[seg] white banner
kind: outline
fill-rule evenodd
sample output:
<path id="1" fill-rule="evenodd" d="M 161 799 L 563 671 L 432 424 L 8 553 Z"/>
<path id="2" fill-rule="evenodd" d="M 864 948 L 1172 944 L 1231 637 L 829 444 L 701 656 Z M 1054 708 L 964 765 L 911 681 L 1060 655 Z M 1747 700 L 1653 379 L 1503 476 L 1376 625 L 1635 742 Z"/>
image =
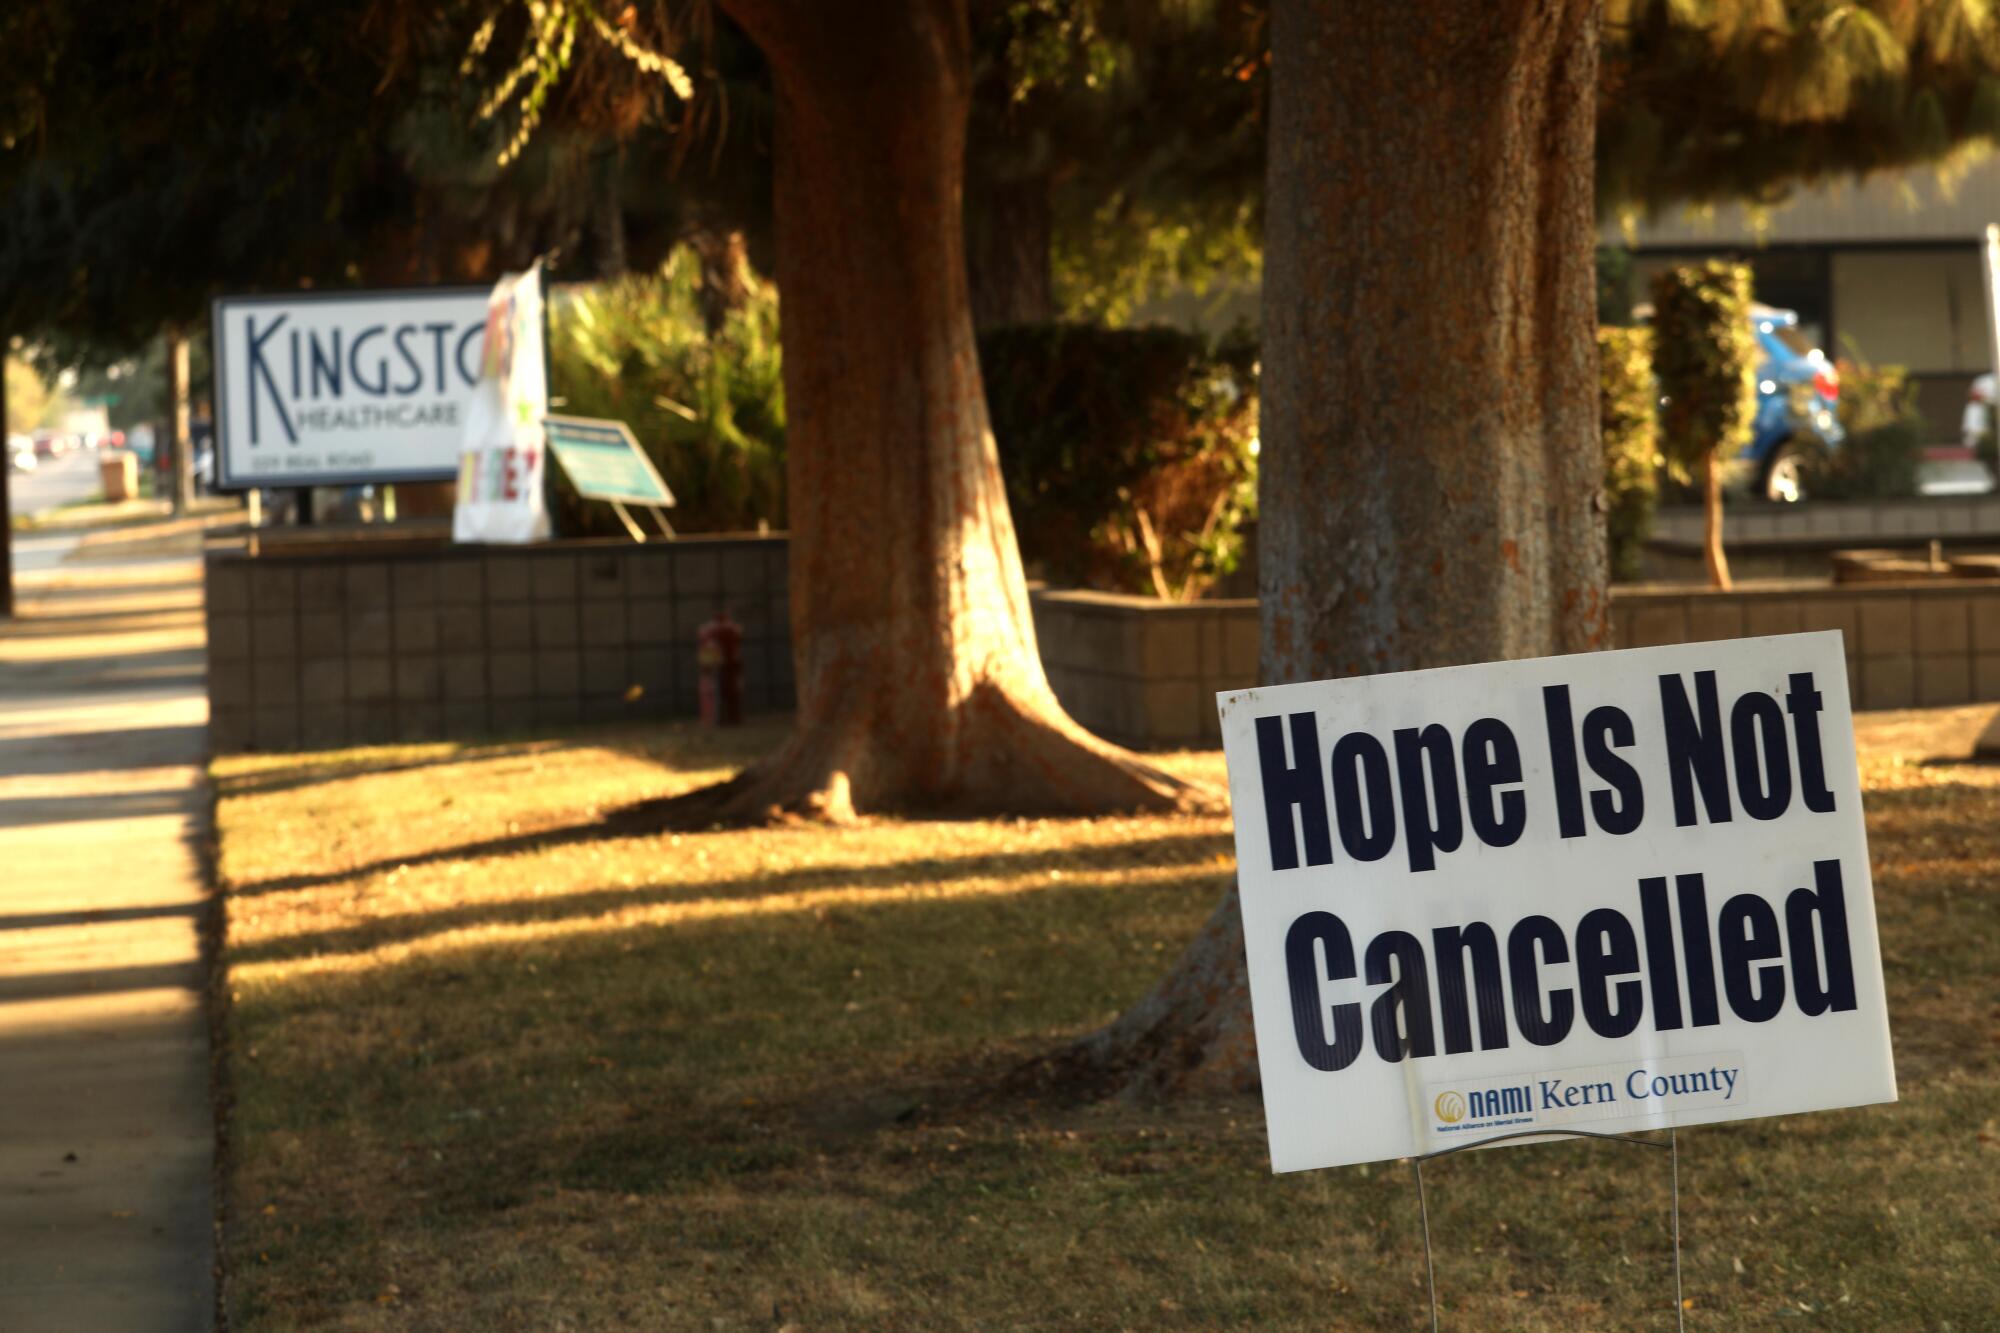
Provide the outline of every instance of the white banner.
<path id="1" fill-rule="evenodd" d="M 1273 1168 L 1283 1172 L 1401 1157 L 1545 1128 L 1624 1132 L 1893 1101 L 1896 1093 L 1841 636 L 1830 632 L 1591 654 L 1244 690 L 1218 696 L 1232 798 L 1249 974 Z"/>
<path id="2" fill-rule="evenodd" d="M 212 310 L 219 486 L 226 488 L 384 483 L 450 479 L 455 473 L 465 411 L 479 376 L 487 294 L 478 288 L 423 288 L 407 290 L 222 297 Z"/>
<path id="3" fill-rule="evenodd" d="M 459 457 L 454 532 L 456 542 L 523 543 L 544 540 L 550 533 L 544 493 L 545 446 L 543 420 L 548 414 L 540 263 L 522 274 L 505 276 L 493 289 L 488 306 L 483 371 L 468 408 Z"/>

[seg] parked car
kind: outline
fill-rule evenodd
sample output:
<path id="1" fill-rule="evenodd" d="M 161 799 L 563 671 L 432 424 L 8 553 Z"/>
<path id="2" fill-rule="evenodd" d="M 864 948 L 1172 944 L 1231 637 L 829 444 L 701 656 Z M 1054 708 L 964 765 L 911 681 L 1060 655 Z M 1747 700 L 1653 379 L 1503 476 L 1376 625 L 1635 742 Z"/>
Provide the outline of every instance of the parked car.
<path id="1" fill-rule="evenodd" d="M 1838 418 L 1839 374 L 1832 361 L 1800 332 L 1797 312 L 1756 304 L 1750 312 L 1756 339 L 1764 358 L 1757 369 L 1758 399 L 1751 439 L 1737 457 L 1753 469 L 1753 493 L 1771 501 L 1792 502 L 1805 498 L 1804 468 L 1811 447 L 1800 442 L 1801 434 L 1815 436 L 1827 449 L 1838 448 L 1846 439 Z"/>
<path id="2" fill-rule="evenodd" d="M 15 471 L 33 471 L 37 465 L 35 445 L 31 437 L 23 435 L 8 436 L 7 444 L 10 465 Z"/>

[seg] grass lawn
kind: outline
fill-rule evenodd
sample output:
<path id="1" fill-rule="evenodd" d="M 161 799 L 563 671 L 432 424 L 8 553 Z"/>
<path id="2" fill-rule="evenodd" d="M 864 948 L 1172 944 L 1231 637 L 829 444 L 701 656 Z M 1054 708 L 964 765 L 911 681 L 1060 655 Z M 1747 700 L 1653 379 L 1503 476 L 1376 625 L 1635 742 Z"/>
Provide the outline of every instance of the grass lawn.
<path id="1" fill-rule="evenodd" d="M 768 724 L 724 737 L 684 729 L 582 730 L 560 740 L 222 759 L 214 766 L 226 915 L 226 1067 L 231 1092 L 224 1257 L 231 1328 L 469 1329 L 1424 1328 L 1422 1251 L 1407 1164 L 1270 1177 L 1256 1104 L 1041 1106 L 963 1096 L 1053 1043 L 1103 1022 L 1146 989 L 1210 910 L 1232 871 L 1226 818 L 928 822 L 620 838 L 593 827 L 605 810 L 718 779 L 777 739 Z M 1864 770 L 1902 1104 L 1692 1130 L 1681 1136 L 1689 1327 L 1993 1328 L 2000 1297 L 2000 769 L 1927 760 L 1963 751 L 1990 708 L 1863 718 Z M 1574 1142 L 1463 1155 L 1427 1168 L 1446 1328 L 1672 1328 L 1665 1154 Z M 1220 782 L 1220 754 L 1187 754 L 1165 763 Z"/>

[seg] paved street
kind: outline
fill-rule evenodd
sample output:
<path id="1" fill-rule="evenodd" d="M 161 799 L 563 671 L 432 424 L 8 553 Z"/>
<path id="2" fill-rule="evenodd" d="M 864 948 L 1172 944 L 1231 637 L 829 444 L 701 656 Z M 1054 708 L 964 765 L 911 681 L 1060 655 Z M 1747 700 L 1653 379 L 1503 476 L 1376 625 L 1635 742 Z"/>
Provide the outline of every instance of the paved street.
<path id="1" fill-rule="evenodd" d="M 59 458 L 43 458 L 33 472 L 13 472 L 9 479 L 10 510 L 17 516 L 29 516 L 60 506 L 90 500 L 99 494 L 98 453 L 78 449 Z"/>
<path id="2" fill-rule="evenodd" d="M 42 459 L 35 472 L 12 472 L 8 479 L 10 513 L 16 517 L 31 517 L 62 506 L 90 500 L 101 492 L 96 453 L 77 450 L 58 459 Z M 77 546 L 80 534 L 73 532 L 17 533 L 13 538 L 13 565 L 18 574 L 55 568 Z"/>
<path id="3" fill-rule="evenodd" d="M 197 926 L 206 901 L 198 850 L 205 833 L 199 786 L 206 722 L 199 562 L 190 557 L 73 563 L 20 575 L 21 617 L 0 630 L 0 896 L 0 1328 L 11 1330 L 194 1330 L 212 1326 L 212 1124 Z"/>

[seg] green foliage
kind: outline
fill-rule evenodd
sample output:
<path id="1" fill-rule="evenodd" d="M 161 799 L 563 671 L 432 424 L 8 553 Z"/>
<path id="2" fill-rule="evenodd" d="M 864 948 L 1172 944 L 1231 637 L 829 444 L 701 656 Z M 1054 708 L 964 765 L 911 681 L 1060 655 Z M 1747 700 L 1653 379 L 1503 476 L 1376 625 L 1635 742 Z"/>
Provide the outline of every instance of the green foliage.
<path id="1" fill-rule="evenodd" d="M 1742 200 L 1772 203 L 1792 183 L 1929 164 L 1949 175 L 1966 154 L 1987 151 L 2000 124 L 2000 11 L 1985 0 L 1608 0 L 1604 13 L 1598 152 L 1598 202 L 1604 212 L 1656 211 L 1673 203 Z"/>
<path id="2" fill-rule="evenodd" d="M 1815 436 L 1806 437 L 1808 465 L 1808 493 L 1815 498 L 1840 499 L 1896 498 L 1916 494 L 1916 469 L 1927 435 L 1927 424 L 1915 408 L 1916 392 L 1903 366 L 1875 366 L 1856 355 L 1838 361 L 1841 389 L 1837 414 L 1847 436 L 1839 449 L 1827 450 Z"/>
<path id="3" fill-rule="evenodd" d="M 741 531 L 785 523 L 784 472 L 785 426 L 776 296 L 769 284 L 751 282 L 747 300 L 726 315 L 712 338 L 704 329 L 700 269 L 692 250 L 676 251 L 658 273 L 605 283 L 554 303 L 550 343 L 551 393 L 566 414 L 624 420 L 652 459 L 678 501 L 669 518 L 679 531 Z M 558 468 L 554 504 L 559 531 L 579 535 L 613 535 L 624 531 L 606 505 L 580 501 Z"/>
<path id="4" fill-rule="evenodd" d="M 1755 413 L 1758 352 L 1750 320 L 1751 270 L 1745 265 L 1713 261 L 1665 269 L 1654 277 L 1651 293 L 1654 305 L 1654 367 L 1661 396 L 1660 431 L 1666 467 L 1682 482 L 1695 478 L 1717 445 L 1746 437 Z"/>
<path id="5" fill-rule="evenodd" d="M 131 356 L 109 360 L 76 354 L 92 350 L 64 343 L 38 345 L 35 365 L 51 381 L 60 377 L 69 385 L 69 396 L 82 403 L 105 402 L 110 426 L 116 430 L 129 430 L 142 423 L 163 424 L 171 414 L 167 339 L 163 336 L 151 338 Z M 211 343 L 198 328 L 188 336 L 190 391 L 198 420 L 211 393 Z"/>
<path id="6" fill-rule="evenodd" d="M 1049 260 L 1054 306 L 1065 319 L 1116 325 L 1128 321 L 1137 305 L 1164 291 L 1225 281 L 1254 282 L 1260 268 L 1265 89 L 1268 81 L 1268 18 L 1263 3 L 1134 5 L 1115 0 L 976 0 L 971 9 L 975 88 L 967 142 L 968 199 L 976 200 L 996 185 L 1041 182 L 1050 206 Z"/>
<path id="7" fill-rule="evenodd" d="M 42 377 L 29 362 L 8 355 L 4 360 L 6 407 L 5 434 L 27 434 L 45 422 L 58 402 Z"/>
<path id="8" fill-rule="evenodd" d="M 1600 326 L 1624 326 L 1630 324 L 1635 303 L 1632 252 L 1628 247 L 1599 245 L 1595 253 L 1595 262 L 1598 322 Z"/>
<path id="9" fill-rule="evenodd" d="M 490 71 L 461 72 L 469 34 L 500 5 L 395 6 L 360 0 L 205 0 L 169 8 L 130 2 L 82 7 L 63 0 L 15 0 L 0 7 L 0 49 L 9 52 L 9 85 L 0 91 L 0 328 L 36 343 L 45 365 L 102 366 L 138 355 L 166 323 L 197 326 L 215 293 L 489 281 L 542 255 L 589 276 L 654 266 L 697 210 L 714 223 L 732 222 L 761 199 L 767 157 L 746 152 L 731 180 L 757 178 L 747 209 L 724 197 L 709 160 L 669 185 L 670 167 L 694 141 L 661 79 L 595 36 L 572 81 L 555 86 L 534 144 L 504 170 L 495 165 L 512 127 L 477 119 Z M 732 101 L 732 123 L 745 143 L 768 142 L 768 115 L 754 96 Z M 531 16 L 500 12 L 492 64 Z M 712 59 L 725 80 L 747 41 L 717 41 Z M 591 4 L 571 4 L 578 22 L 591 23 Z M 650 5 L 635 31 L 652 37 Z"/>
<path id="10" fill-rule="evenodd" d="M 1262 276 L 1261 215 L 1253 200 L 1215 201 L 1179 200 L 1148 207 L 1117 196 L 1099 205 L 1088 218 L 1070 220 L 1059 228 L 1052 261 L 1055 305 L 1069 318 L 1120 326 L 1132 317 L 1135 307 L 1155 295 L 1183 288 L 1204 296 L 1219 283 L 1255 284 Z"/>
<path id="11" fill-rule="evenodd" d="M 1641 547 L 1651 528 L 1657 493 L 1657 474 L 1660 461 L 1651 329 L 1601 326 L 1597 334 L 1600 364 L 1600 413 L 1604 468 L 1608 544 L 1613 578 L 1627 581 L 1639 578 Z"/>
<path id="12" fill-rule="evenodd" d="M 1003 327 L 981 334 L 979 348 L 991 419 L 1023 556 L 1041 575 L 1058 584 L 1191 600 L 1236 567 L 1243 550 L 1242 525 L 1254 514 L 1257 411 L 1256 349 L 1246 335 L 1235 334 L 1213 347 L 1201 337 L 1170 329 L 1118 330 L 1061 324 Z"/>

